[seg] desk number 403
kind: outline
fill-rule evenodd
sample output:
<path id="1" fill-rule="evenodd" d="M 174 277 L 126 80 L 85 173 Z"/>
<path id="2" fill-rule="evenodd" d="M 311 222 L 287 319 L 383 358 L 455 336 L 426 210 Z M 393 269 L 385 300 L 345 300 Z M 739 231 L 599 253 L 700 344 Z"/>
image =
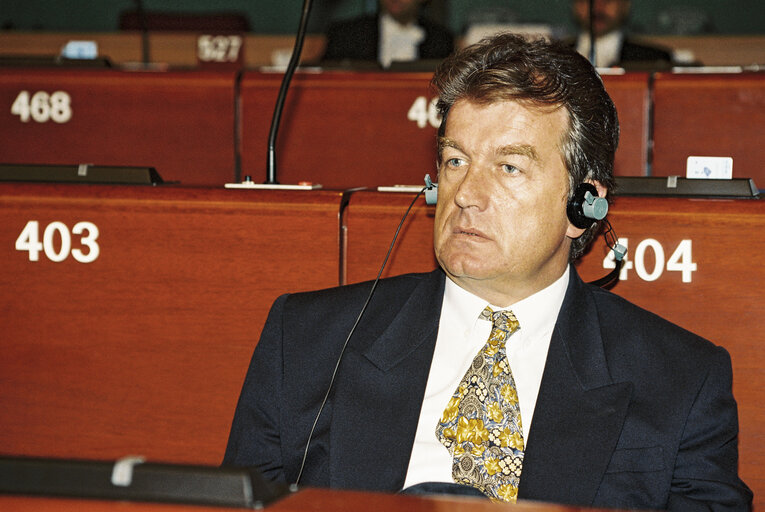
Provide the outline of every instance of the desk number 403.
<path id="1" fill-rule="evenodd" d="M 21 90 L 15 99 L 11 107 L 11 114 L 18 115 L 21 122 L 27 123 L 30 119 L 38 123 L 44 123 L 50 120 L 56 123 L 66 123 L 71 120 L 72 116 L 71 99 L 70 95 L 64 91 L 56 91 L 50 94 L 45 91 L 39 91 L 31 93 L 25 90 Z"/>
<path id="2" fill-rule="evenodd" d="M 72 228 L 71 233 L 65 224 L 57 221 L 49 224 L 44 229 L 41 243 L 40 238 L 40 227 L 38 221 L 30 220 L 26 225 L 15 242 L 15 248 L 19 251 L 29 251 L 29 261 L 39 261 L 40 251 L 52 262 L 62 262 L 68 258 L 70 254 L 77 261 L 81 263 L 90 263 L 96 260 L 101 252 L 97 241 L 99 234 L 98 228 L 92 222 L 79 222 Z M 72 235 L 79 236 L 79 242 L 86 250 L 79 248 L 72 248 Z"/>
<path id="3" fill-rule="evenodd" d="M 640 241 L 634 251 L 634 255 L 630 250 L 624 261 L 620 274 L 620 280 L 628 280 L 628 271 L 634 269 L 640 279 L 647 281 L 656 281 L 663 274 L 664 270 L 680 272 L 682 283 L 692 283 L 692 275 L 697 269 L 697 264 L 693 262 L 692 251 L 692 240 L 686 239 L 680 242 L 667 260 L 664 249 L 659 241 L 650 238 Z M 613 252 L 611 250 L 603 261 L 603 269 L 613 269 L 615 264 Z M 646 268 L 650 265 L 646 261 L 646 254 L 649 250 L 653 252 L 653 268 Z M 625 247 L 629 248 L 629 239 L 620 237 L 619 243 Z"/>

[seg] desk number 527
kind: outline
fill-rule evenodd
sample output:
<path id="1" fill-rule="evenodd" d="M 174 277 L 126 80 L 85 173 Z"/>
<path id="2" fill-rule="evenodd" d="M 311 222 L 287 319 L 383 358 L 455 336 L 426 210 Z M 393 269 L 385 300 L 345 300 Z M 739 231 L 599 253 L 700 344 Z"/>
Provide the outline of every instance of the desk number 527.
<path id="1" fill-rule="evenodd" d="M 81 263 L 90 263 L 96 260 L 100 253 L 100 248 L 97 242 L 99 230 L 92 222 L 79 222 L 72 228 L 71 233 L 64 223 L 56 221 L 47 225 L 43 232 L 42 243 L 39 238 L 40 230 L 38 221 L 29 220 L 14 244 L 17 251 L 29 251 L 29 261 L 38 261 L 40 252 L 44 253 L 49 260 L 55 262 L 62 262 L 71 254 L 74 259 Z M 72 249 L 72 235 L 80 236 L 79 242 L 87 251 L 78 248 Z"/>

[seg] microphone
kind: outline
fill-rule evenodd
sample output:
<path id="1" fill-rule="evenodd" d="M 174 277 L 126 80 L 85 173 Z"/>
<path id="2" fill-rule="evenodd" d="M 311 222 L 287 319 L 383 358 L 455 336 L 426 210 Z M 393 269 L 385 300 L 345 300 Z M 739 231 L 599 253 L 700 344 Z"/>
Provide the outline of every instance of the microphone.
<path id="1" fill-rule="evenodd" d="M 150 50 L 149 35 L 148 22 L 146 12 L 144 9 L 142 0 L 135 0 L 136 8 L 136 15 L 137 15 L 141 31 L 141 41 L 142 59 L 144 67 L 148 67 L 150 63 Z"/>
<path id="2" fill-rule="evenodd" d="M 307 29 L 307 24 L 312 4 L 312 0 L 304 0 L 302 12 L 293 52 L 284 75 L 276 103 L 269 134 L 267 160 L 267 184 L 278 184 L 276 173 L 276 152 L 275 147 L 281 116 L 289 85 L 300 60 L 304 40 Z"/>
<path id="3" fill-rule="evenodd" d="M 307 29 L 308 20 L 313 0 L 304 0 L 301 17 L 293 51 L 284 75 L 276 101 L 269 133 L 266 168 L 266 181 L 262 184 L 257 184 L 253 182 L 250 176 L 246 176 L 243 182 L 237 183 L 226 183 L 224 188 L 269 189 L 309 190 L 321 188 L 321 184 L 304 183 L 280 185 L 277 179 L 276 152 L 276 141 L 283 109 L 290 83 L 299 62 Z"/>
<path id="4" fill-rule="evenodd" d="M 623 245 L 618 243 L 618 238 L 612 226 L 608 220 L 609 219 L 603 219 L 608 229 L 602 234 L 607 245 L 613 251 L 615 262 L 615 268 L 605 276 L 588 283 L 605 289 L 611 289 L 618 281 L 620 272 L 623 264 L 623 260 L 627 252 L 627 248 Z"/>

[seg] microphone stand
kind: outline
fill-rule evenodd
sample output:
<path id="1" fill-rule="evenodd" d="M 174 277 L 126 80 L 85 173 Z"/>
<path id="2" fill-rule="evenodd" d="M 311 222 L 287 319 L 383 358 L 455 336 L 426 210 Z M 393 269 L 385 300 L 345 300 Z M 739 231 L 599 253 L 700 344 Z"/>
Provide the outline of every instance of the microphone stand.
<path id="1" fill-rule="evenodd" d="M 276 156 L 275 147 L 282 111 L 290 83 L 293 75 L 299 63 L 308 21 L 312 0 L 304 0 L 303 8 L 298 31 L 290 61 L 289 62 L 278 95 L 270 129 L 268 143 L 267 166 L 267 184 L 278 184 L 276 173 Z"/>
<path id="2" fill-rule="evenodd" d="M 150 63 L 150 50 L 149 35 L 148 22 L 145 10 L 144 9 L 142 0 L 135 0 L 137 14 L 141 31 L 141 40 L 142 60 L 144 68 L 148 68 Z"/>
<path id="3" fill-rule="evenodd" d="M 299 62 L 307 29 L 307 24 L 313 0 L 304 0 L 300 22 L 292 54 L 284 75 L 277 98 L 269 133 L 266 168 L 266 181 L 262 184 L 256 184 L 247 176 L 244 182 L 225 184 L 226 188 L 287 189 L 295 189 L 300 190 L 321 188 L 320 184 L 296 185 L 280 185 L 277 179 L 276 152 L 276 141 L 281 117 L 290 83 Z"/>

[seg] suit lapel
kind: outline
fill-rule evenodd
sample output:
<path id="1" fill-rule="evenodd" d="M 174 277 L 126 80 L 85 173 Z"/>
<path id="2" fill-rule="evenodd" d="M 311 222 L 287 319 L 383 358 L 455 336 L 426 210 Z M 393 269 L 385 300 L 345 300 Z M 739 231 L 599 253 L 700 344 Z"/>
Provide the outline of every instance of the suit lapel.
<path id="1" fill-rule="evenodd" d="M 444 286 L 444 274 L 437 271 L 424 277 L 411 293 L 407 291 L 392 298 L 389 290 L 380 290 L 373 300 L 378 302 L 365 315 L 369 322 L 362 321 L 344 357 L 340 368 L 334 393 L 330 445 L 330 482 L 333 487 L 389 490 L 403 486 L 436 339 Z"/>
<path id="2" fill-rule="evenodd" d="M 609 374 L 593 296 L 572 269 L 570 284 L 552 337 L 524 457 L 524 465 L 519 488 L 519 498 L 582 504 L 592 503 L 619 437 L 632 393 L 632 383 L 614 383 Z"/>

